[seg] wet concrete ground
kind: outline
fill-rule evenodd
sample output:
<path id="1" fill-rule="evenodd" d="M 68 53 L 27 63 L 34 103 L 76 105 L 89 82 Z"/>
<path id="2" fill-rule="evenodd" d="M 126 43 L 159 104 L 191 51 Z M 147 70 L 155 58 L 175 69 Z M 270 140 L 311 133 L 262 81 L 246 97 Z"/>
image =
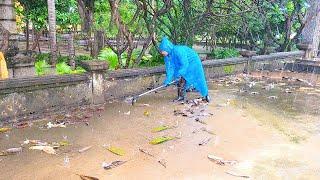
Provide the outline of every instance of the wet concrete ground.
<path id="1" fill-rule="evenodd" d="M 35 139 L 47 142 L 54 142 L 67 141 L 72 144 L 57 149 L 57 155 L 52 155 L 36 150 L 28 150 L 29 145 L 24 146 L 23 151 L 15 155 L 4 156 L 0 157 L 0 167 L 1 179 L 80 179 L 77 174 L 89 175 L 103 179 L 239 179 L 225 172 L 230 172 L 235 175 L 246 175 L 253 179 L 320 179 L 320 157 L 318 153 L 320 146 L 320 118 L 319 113 L 320 97 L 319 86 L 309 87 L 302 83 L 293 83 L 286 81 L 275 82 L 234 77 L 215 81 L 210 85 L 212 101 L 207 107 L 206 111 L 215 114 L 211 116 L 206 116 L 202 119 L 206 124 L 199 123 L 192 119 L 186 117 L 174 116 L 173 111 L 187 106 L 171 103 L 176 91 L 172 89 L 148 96 L 139 100 L 135 106 L 131 106 L 123 102 L 106 103 L 104 111 L 98 112 L 90 119 L 89 124 L 79 123 L 62 128 L 42 129 L 38 128 L 51 120 L 35 122 L 31 128 L 16 129 L 0 134 L 0 149 L 4 150 L 8 148 L 19 147 L 22 141 L 29 139 Z M 182 136 L 180 138 L 157 145 L 148 144 L 151 139 L 162 135 L 175 136 Z M 207 158 L 208 155 L 214 155 L 225 159 L 239 161 L 234 165 L 219 165 Z M 101 167 L 102 162 L 111 162 L 116 160 L 125 160 L 129 162 L 110 170 L 106 170 Z M 123 156 L 118 156 L 108 151 L 104 146 L 110 145 L 122 148 L 127 153 Z M 161 125 L 177 126 L 177 127 L 156 133 L 150 132 L 153 128 Z M 140 152 L 138 148 L 142 148 L 154 155 L 154 158 Z M 77 151 L 85 146 L 94 146 L 89 150 L 83 153 Z M 202 147 L 197 144 L 208 138 L 212 139 Z M 159 160 L 166 160 L 166 168 L 159 164 Z M 198 129 L 204 128 L 214 132 L 214 135 Z M 148 103 L 150 107 L 138 105 Z M 149 116 L 144 115 L 147 110 Z"/>

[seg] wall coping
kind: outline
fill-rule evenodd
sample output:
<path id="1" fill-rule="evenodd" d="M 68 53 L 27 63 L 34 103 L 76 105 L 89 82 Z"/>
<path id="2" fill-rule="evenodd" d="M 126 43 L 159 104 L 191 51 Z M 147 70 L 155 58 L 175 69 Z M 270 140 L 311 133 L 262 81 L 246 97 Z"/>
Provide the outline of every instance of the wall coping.
<path id="1" fill-rule="evenodd" d="M 267 55 L 260 55 L 254 56 L 250 58 L 240 57 L 233 58 L 219 59 L 212 59 L 206 60 L 202 62 L 204 67 L 216 67 L 230 65 L 241 64 L 246 63 L 249 61 L 255 62 L 264 61 L 268 61 L 281 60 L 291 58 L 299 58 L 303 57 L 304 53 L 304 51 L 293 51 L 289 52 L 282 52 L 274 53 Z M 142 76 L 147 76 L 155 74 L 161 74 L 165 73 L 165 67 L 163 66 L 160 66 L 152 68 L 130 69 L 123 69 L 114 71 L 110 71 L 106 73 L 106 78 L 109 79 L 118 79 L 131 77 Z"/>
<path id="2" fill-rule="evenodd" d="M 163 66 L 157 66 L 159 67 L 149 68 L 131 69 L 123 69 L 114 71 L 110 71 L 106 73 L 106 78 L 109 79 L 114 79 L 123 78 L 139 76 L 147 76 L 155 74 L 163 74 L 165 71 L 165 67 Z"/>
<path id="3" fill-rule="evenodd" d="M 62 75 L 54 75 L 39 77 L 18 78 L 9 79 L 0 81 L 0 94 L 4 94 L 14 92 L 18 92 L 25 91 L 28 89 L 38 89 L 42 87 L 44 88 L 49 86 L 50 87 L 55 87 L 64 86 L 72 84 L 76 84 L 80 82 L 84 82 L 89 80 L 89 76 L 86 72 L 85 74 Z"/>
<path id="4" fill-rule="evenodd" d="M 55 87 L 64 86 L 72 84 L 76 84 L 80 82 L 89 81 L 90 77 L 89 73 L 78 75 L 75 74 L 71 75 L 55 75 L 39 77 L 16 78 L 4 80 L 0 81 L 0 94 L 12 93 L 13 92 L 18 92 L 35 89 L 50 87 Z M 291 58 L 300 58 L 304 56 L 304 51 L 294 51 L 290 52 L 283 52 L 275 53 L 268 55 L 264 55 L 254 56 L 250 58 L 240 57 L 235 58 L 219 59 L 215 59 L 203 61 L 204 67 L 215 67 L 228 65 L 232 65 L 246 63 L 249 61 L 257 62 L 262 61 L 269 61 L 286 59 Z M 108 71 L 105 75 L 106 79 L 110 80 L 141 76 L 148 76 L 156 74 L 165 74 L 165 66 L 160 66 L 152 68 L 128 69 L 117 70 L 115 71 Z"/>

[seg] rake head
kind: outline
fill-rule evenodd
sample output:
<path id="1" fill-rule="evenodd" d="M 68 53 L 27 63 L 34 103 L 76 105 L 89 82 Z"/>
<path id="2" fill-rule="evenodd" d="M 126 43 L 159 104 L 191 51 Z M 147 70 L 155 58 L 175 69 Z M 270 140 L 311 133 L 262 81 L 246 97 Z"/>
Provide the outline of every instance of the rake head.
<path id="1" fill-rule="evenodd" d="M 135 97 L 129 97 L 125 99 L 125 102 L 132 105 L 132 107 L 137 100 Z"/>

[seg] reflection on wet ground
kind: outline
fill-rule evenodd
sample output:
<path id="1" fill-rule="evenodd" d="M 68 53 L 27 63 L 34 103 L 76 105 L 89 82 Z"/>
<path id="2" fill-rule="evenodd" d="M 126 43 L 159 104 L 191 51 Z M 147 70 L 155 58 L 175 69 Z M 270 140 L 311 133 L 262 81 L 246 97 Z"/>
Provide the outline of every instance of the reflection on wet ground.
<path id="1" fill-rule="evenodd" d="M 174 88 L 141 98 L 134 107 L 121 101 L 108 102 L 104 108 L 83 108 L 70 112 L 49 116 L 43 121 L 34 122 L 31 127 L 16 128 L 0 133 L 0 148 L 4 151 L 0 157 L 0 167 L 1 179 L 81 179 L 77 174 L 89 175 L 103 179 L 179 179 L 183 178 L 212 179 L 234 179 L 238 176 L 248 176 L 254 179 L 319 179 L 320 159 L 317 152 L 320 147 L 320 123 L 319 119 L 320 93 L 319 83 L 309 86 L 306 82 L 287 79 L 276 81 L 269 79 L 255 79 L 242 76 L 235 76 L 212 81 L 210 87 L 211 103 L 207 105 L 202 103 L 180 104 L 172 103 L 176 93 Z M 166 136 L 168 141 L 156 145 L 150 144 L 153 139 Z M 123 164 L 119 163 L 111 169 L 106 170 L 102 166 L 115 161 L 127 161 Z M 6 153 L 5 149 L 22 147 L 22 152 L 12 153 Z M 42 150 L 32 150 L 31 146 L 42 146 Z M 217 160 L 208 159 L 208 155 L 219 158 Z M 196 97 L 195 93 L 191 93 L 188 98 Z M 123 156 L 110 152 L 110 146 L 114 152 Z"/>

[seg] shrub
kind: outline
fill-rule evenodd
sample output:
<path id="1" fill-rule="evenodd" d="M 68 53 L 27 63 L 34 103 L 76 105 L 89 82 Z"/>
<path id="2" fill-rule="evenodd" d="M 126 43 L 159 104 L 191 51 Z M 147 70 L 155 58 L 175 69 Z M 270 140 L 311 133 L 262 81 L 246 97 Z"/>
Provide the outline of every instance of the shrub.
<path id="1" fill-rule="evenodd" d="M 157 48 L 152 47 L 150 50 L 149 54 L 147 54 L 143 57 L 142 58 L 142 59 L 139 65 L 141 67 L 152 67 L 162 65 L 164 64 L 164 61 L 162 55 L 158 53 L 159 52 L 155 49 Z"/>
<path id="2" fill-rule="evenodd" d="M 61 62 L 61 63 L 56 64 L 56 70 L 57 74 L 61 74 L 59 75 L 66 74 L 78 74 L 86 72 L 82 67 L 78 67 L 74 70 L 72 70 L 70 66 L 65 62 Z"/>
<path id="3" fill-rule="evenodd" d="M 111 70 L 115 70 L 117 68 L 118 64 L 118 59 L 117 54 L 116 54 L 109 48 L 105 48 L 101 50 L 98 56 L 98 59 L 101 60 L 107 61 L 109 64 L 109 69 Z"/>
<path id="4" fill-rule="evenodd" d="M 57 63 L 61 63 L 64 62 L 68 63 L 69 59 L 69 57 L 67 56 L 58 56 L 57 59 Z"/>
<path id="5" fill-rule="evenodd" d="M 234 48 L 217 48 L 213 50 L 209 56 L 216 59 L 222 59 L 234 57 L 238 57 L 240 55 L 239 51 Z"/>
<path id="6" fill-rule="evenodd" d="M 46 68 L 51 66 L 46 62 L 48 61 L 44 60 L 37 60 L 37 62 L 35 62 L 35 67 L 36 73 L 38 76 L 45 75 L 46 73 Z"/>
<path id="7" fill-rule="evenodd" d="M 50 58 L 50 54 L 48 53 L 40 53 L 42 54 L 37 54 L 36 58 L 36 62 L 40 61 L 44 61 L 49 62 Z"/>
<path id="8" fill-rule="evenodd" d="M 91 56 L 87 55 L 79 55 L 75 57 L 75 61 L 78 65 L 80 63 L 78 62 L 84 61 L 88 61 L 93 59 Z"/>
<path id="9" fill-rule="evenodd" d="M 71 74 L 72 70 L 70 66 L 65 62 L 61 62 L 61 63 L 56 64 L 56 70 L 57 74 Z"/>

